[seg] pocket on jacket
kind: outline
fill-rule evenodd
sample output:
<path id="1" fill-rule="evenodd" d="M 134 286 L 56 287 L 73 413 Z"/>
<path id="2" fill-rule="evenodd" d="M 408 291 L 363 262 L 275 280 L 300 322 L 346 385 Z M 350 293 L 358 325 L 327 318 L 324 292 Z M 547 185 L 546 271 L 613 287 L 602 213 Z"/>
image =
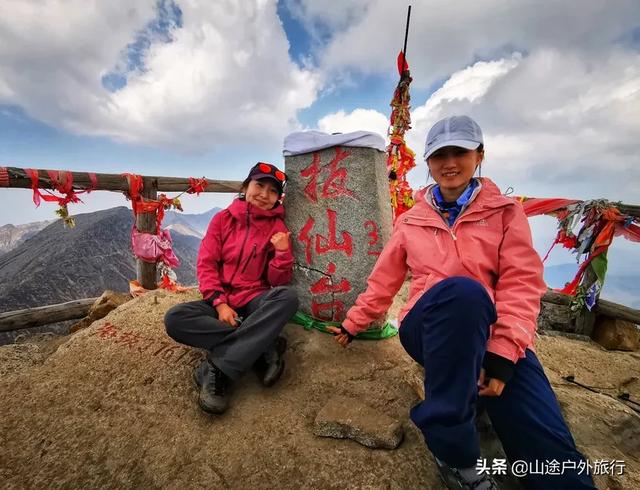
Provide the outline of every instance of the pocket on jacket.
<path id="1" fill-rule="evenodd" d="M 259 251 L 255 242 L 250 251 L 249 256 L 244 263 L 240 271 L 240 276 L 243 280 L 243 282 L 248 281 L 257 281 L 261 279 L 265 270 L 266 251 Z"/>

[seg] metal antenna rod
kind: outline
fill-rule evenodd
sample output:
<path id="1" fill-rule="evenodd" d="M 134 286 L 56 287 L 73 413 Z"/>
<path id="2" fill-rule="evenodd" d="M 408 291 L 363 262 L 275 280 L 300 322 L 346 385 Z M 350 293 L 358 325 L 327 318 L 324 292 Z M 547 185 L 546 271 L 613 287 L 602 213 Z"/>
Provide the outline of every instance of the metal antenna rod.
<path id="1" fill-rule="evenodd" d="M 406 25 L 404 42 L 403 51 L 403 62 L 402 71 L 404 71 L 404 65 L 406 62 L 406 57 L 407 45 L 409 28 L 410 20 L 411 9 L 411 5 L 409 5 L 408 8 Z"/>

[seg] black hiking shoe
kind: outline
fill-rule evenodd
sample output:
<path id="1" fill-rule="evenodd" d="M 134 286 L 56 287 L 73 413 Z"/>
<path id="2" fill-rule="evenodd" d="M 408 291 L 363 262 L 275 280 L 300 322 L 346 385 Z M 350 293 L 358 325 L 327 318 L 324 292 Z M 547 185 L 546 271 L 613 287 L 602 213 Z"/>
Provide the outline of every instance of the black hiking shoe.
<path id="1" fill-rule="evenodd" d="M 204 379 L 208 372 L 208 363 L 206 359 L 201 362 L 199 366 L 194 369 L 193 374 L 193 379 L 198 389 L 202 389 L 201 388 L 204 382 Z"/>
<path id="2" fill-rule="evenodd" d="M 202 369 L 203 373 L 201 378 L 200 375 L 201 365 L 193 375 L 197 383 L 202 380 L 199 397 L 199 405 L 201 409 L 209 413 L 216 414 L 224 413 L 228 407 L 229 401 L 229 378 L 218 368 L 210 361 L 207 360 L 203 363 L 207 365 Z"/>
<path id="3" fill-rule="evenodd" d="M 448 489 L 453 490 L 497 490 L 499 488 L 494 480 L 490 475 L 485 473 L 478 479 L 474 481 L 470 481 L 464 478 L 458 469 L 448 466 L 447 464 L 436 459 L 436 463 L 439 471 L 440 476 Z"/>
<path id="4" fill-rule="evenodd" d="M 275 342 L 273 347 L 259 357 L 254 365 L 254 369 L 256 373 L 265 387 L 271 387 L 278 381 L 284 371 L 285 363 L 283 356 L 286 350 L 287 344 L 286 338 L 282 337 L 278 337 Z"/>

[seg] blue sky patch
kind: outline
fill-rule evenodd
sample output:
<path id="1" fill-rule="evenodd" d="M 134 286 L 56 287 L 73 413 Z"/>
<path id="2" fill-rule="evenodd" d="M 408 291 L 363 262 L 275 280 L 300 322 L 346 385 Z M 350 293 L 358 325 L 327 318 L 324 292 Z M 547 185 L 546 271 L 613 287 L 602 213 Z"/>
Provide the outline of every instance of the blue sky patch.
<path id="1" fill-rule="evenodd" d="M 115 92 L 125 87 L 127 83 L 127 75 L 132 72 L 145 71 L 144 56 L 152 44 L 157 42 L 168 43 L 173 40 L 172 32 L 183 26 L 182 11 L 174 0 L 157 0 L 156 7 L 157 12 L 156 16 L 145 28 L 138 32 L 135 40 L 126 46 L 123 53 L 124 62 L 122 67 L 117 67 L 112 71 L 102 77 L 101 81 L 103 86 L 111 92 Z"/>
<path id="2" fill-rule="evenodd" d="M 312 48 L 312 40 L 303 23 L 292 14 L 287 5 L 287 2 L 280 0 L 277 5 L 277 14 L 281 21 L 287 38 L 289 42 L 289 57 L 301 67 L 305 59 L 310 59 L 314 64 L 317 60 L 314 59 Z"/>

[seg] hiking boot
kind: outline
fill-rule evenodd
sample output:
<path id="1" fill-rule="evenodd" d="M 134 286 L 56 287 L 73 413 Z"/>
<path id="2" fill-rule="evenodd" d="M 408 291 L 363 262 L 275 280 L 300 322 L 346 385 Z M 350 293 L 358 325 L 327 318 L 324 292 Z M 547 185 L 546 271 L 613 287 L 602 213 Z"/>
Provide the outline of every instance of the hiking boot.
<path id="1" fill-rule="evenodd" d="M 474 475 L 476 479 L 472 480 L 463 476 L 463 472 L 472 474 L 476 472 L 474 467 L 461 470 L 449 466 L 436 458 L 436 462 L 440 476 L 448 489 L 463 490 L 498 490 L 498 486 L 494 480 L 490 475 L 486 473 L 482 475 Z"/>
<path id="2" fill-rule="evenodd" d="M 286 350 L 287 342 L 284 337 L 278 337 L 273 346 L 258 359 L 254 365 L 254 369 L 261 380 L 262 384 L 266 387 L 271 387 L 278 381 L 284 371 L 285 363 L 283 356 Z"/>
<path id="3" fill-rule="evenodd" d="M 199 405 L 201 409 L 209 413 L 218 414 L 225 412 L 228 407 L 229 401 L 229 378 L 216 366 L 210 360 L 204 361 L 205 367 L 199 367 L 194 374 L 194 378 L 196 382 L 202 381 L 199 397 Z M 200 376 L 201 368 L 203 373 L 201 378 Z"/>
<path id="4" fill-rule="evenodd" d="M 201 388 L 204 382 L 204 379 L 208 372 L 208 363 L 206 359 L 201 362 L 199 366 L 194 369 L 193 374 L 193 379 L 198 389 L 202 389 Z"/>

